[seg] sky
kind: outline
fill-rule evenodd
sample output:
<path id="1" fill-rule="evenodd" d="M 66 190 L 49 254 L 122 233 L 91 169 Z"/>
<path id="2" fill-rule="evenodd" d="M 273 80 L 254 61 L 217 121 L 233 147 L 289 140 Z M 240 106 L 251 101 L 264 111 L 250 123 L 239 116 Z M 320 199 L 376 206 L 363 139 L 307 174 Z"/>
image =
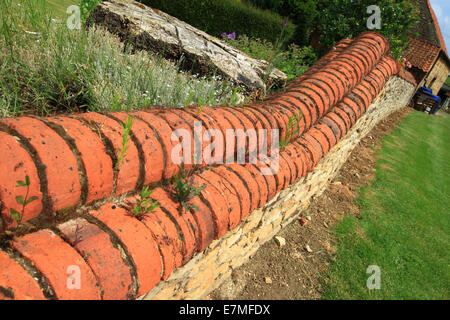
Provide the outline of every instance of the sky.
<path id="1" fill-rule="evenodd" d="M 441 30 L 447 49 L 450 50 L 450 0 L 430 0 L 431 5 L 435 13 L 439 23 Z"/>

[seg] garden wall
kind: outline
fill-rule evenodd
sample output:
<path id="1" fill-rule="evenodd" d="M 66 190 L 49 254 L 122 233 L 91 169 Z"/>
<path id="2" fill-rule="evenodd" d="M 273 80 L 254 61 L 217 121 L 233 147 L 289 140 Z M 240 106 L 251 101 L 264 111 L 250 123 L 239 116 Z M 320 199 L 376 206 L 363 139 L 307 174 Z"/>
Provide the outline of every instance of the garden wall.
<path id="1" fill-rule="evenodd" d="M 138 112 L 102 114 L 94 113 L 52 118 L 24 117 L 0 120 L 0 197 L 3 229 L 14 228 L 17 224 L 10 214 L 10 208 L 17 208 L 17 197 L 37 196 L 23 211 L 23 220 L 36 226 L 18 238 L 3 240 L 0 251 L 0 297 L 18 299 L 112 299 L 159 298 L 200 298 L 227 277 L 233 268 L 245 262 L 260 246 L 299 214 L 307 205 L 311 196 L 320 194 L 356 144 L 379 120 L 406 104 L 414 91 L 414 86 L 395 76 L 399 70 L 398 64 L 389 54 L 389 44 L 383 36 L 367 31 L 353 40 L 344 40 L 283 91 L 261 102 L 232 107 L 169 109 L 158 107 Z M 268 135 L 264 140 L 270 150 L 272 130 L 277 130 L 283 138 L 289 133 L 289 122 L 300 113 L 299 129 L 290 142 L 279 154 L 279 168 L 270 175 L 261 174 L 273 164 L 260 159 L 256 164 L 211 164 L 204 160 L 196 166 L 185 164 L 185 169 L 194 169 L 188 181 L 195 186 L 207 185 L 200 195 L 191 200 L 198 210 L 185 211 L 172 197 L 172 178 L 179 170 L 171 155 L 179 144 L 169 138 L 175 130 L 182 129 L 194 136 L 196 119 L 203 122 L 202 134 L 208 134 L 207 129 L 217 129 L 223 134 L 215 137 L 223 140 L 228 129 L 265 129 Z M 155 190 L 150 196 L 161 206 L 141 220 L 132 216 L 131 211 L 139 193 L 146 184 Z M 122 126 L 131 113 L 133 120 L 132 132 L 124 162 L 116 162 L 122 143 Z M 17 187 L 17 182 L 26 176 L 30 177 L 30 188 Z M 240 147 L 237 141 L 225 158 L 235 157 Z M 63 222 L 58 218 L 67 215 Z"/>
<path id="2" fill-rule="evenodd" d="M 387 83 L 382 93 L 378 96 L 365 113 L 345 136 L 317 165 L 312 171 L 281 192 L 263 207 L 254 211 L 237 227 L 221 238 L 213 241 L 206 250 L 198 254 L 188 263 L 174 272 L 167 281 L 161 282 L 147 294 L 140 298 L 145 299 L 201 299 L 231 276 L 232 271 L 248 261 L 264 243 L 270 240 L 284 227 L 298 218 L 304 210 L 308 208 L 311 198 L 320 196 L 339 171 L 352 151 L 358 144 L 361 139 L 365 137 L 378 122 L 400 108 L 405 107 L 414 93 L 415 87 L 401 78 L 394 76 Z"/>

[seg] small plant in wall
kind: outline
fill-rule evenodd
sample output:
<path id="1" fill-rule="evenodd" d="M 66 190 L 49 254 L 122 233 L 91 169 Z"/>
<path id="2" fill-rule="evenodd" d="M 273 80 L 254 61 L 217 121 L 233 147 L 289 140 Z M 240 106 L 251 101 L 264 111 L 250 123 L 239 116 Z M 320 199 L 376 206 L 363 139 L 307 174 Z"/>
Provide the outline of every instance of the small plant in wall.
<path id="1" fill-rule="evenodd" d="M 128 147 L 127 145 L 130 139 L 132 125 L 133 123 L 133 119 L 131 115 L 130 114 L 125 124 L 121 123 L 122 131 L 122 135 L 121 133 L 122 139 L 122 146 L 117 155 L 117 161 L 115 167 L 116 171 L 118 169 L 120 165 L 123 161 L 126 155 L 126 152 Z"/>
<path id="2" fill-rule="evenodd" d="M 298 134 L 300 129 L 300 121 L 302 118 L 302 112 L 300 111 L 297 115 L 293 115 L 289 117 L 288 128 L 287 126 L 286 134 L 282 137 L 281 138 L 279 143 L 279 147 L 281 150 L 283 149 L 291 143 L 294 136 Z"/>
<path id="3" fill-rule="evenodd" d="M 10 212 L 11 218 L 13 218 L 19 225 L 22 221 L 24 212 L 27 205 L 32 202 L 38 199 L 38 197 L 34 196 L 28 198 L 29 192 L 29 188 L 31 184 L 30 179 L 28 175 L 26 175 L 25 180 L 26 181 L 17 181 L 16 187 L 22 187 L 26 188 L 26 193 L 25 197 L 21 196 L 16 196 L 16 202 L 20 205 L 22 206 L 20 212 L 14 208 L 10 208 Z"/>
<path id="4" fill-rule="evenodd" d="M 180 170 L 175 179 L 174 185 L 171 191 L 171 195 L 176 202 L 180 203 L 182 207 L 187 211 L 198 211 L 198 207 L 193 204 L 189 201 L 200 194 L 202 190 L 206 188 L 206 184 L 202 186 L 198 187 L 193 186 L 190 182 L 188 177 L 185 172 L 184 169 L 180 167 Z"/>
<path id="5" fill-rule="evenodd" d="M 84 226 L 79 226 L 77 222 L 76 227 L 74 234 L 74 238 L 71 244 L 75 249 L 79 243 L 84 240 L 83 239 L 81 233 L 84 228 Z"/>
<path id="6" fill-rule="evenodd" d="M 153 191 L 154 190 L 149 190 L 149 186 L 145 186 L 142 190 L 140 195 L 137 197 L 137 201 L 133 208 L 132 212 L 133 216 L 137 218 L 138 220 L 142 220 L 145 216 L 145 215 L 153 213 L 156 208 L 160 206 L 158 202 L 150 198 L 150 196 Z"/>

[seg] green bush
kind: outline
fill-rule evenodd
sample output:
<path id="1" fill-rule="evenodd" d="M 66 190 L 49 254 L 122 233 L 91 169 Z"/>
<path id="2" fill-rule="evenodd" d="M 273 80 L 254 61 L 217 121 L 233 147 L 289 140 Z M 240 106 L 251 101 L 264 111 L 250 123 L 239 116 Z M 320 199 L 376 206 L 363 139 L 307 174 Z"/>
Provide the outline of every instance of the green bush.
<path id="1" fill-rule="evenodd" d="M 274 65 L 279 69 L 285 73 L 288 77 L 288 81 L 292 80 L 303 74 L 317 59 L 316 55 L 313 48 L 309 46 L 304 47 L 300 47 L 295 44 L 291 44 L 287 51 L 282 52 L 280 60 Z"/>
<path id="2" fill-rule="evenodd" d="M 309 44 L 310 34 L 315 25 L 315 20 L 318 15 L 317 4 L 317 0 L 247 0 L 244 2 L 252 4 L 262 9 L 267 9 L 289 18 L 297 27 L 294 36 L 292 40 L 299 45 L 305 45 Z"/>
<path id="3" fill-rule="evenodd" d="M 80 9 L 81 17 L 83 21 L 86 21 L 89 16 L 90 12 L 103 0 L 81 0 L 80 4 L 79 5 Z"/>
<path id="4" fill-rule="evenodd" d="M 169 1 L 165 0 L 141 0 L 139 1 L 153 8 L 161 10 L 214 36 L 218 36 L 224 32 L 230 33 L 235 32 L 239 35 L 244 34 L 253 38 L 258 38 L 265 39 L 272 42 L 276 41 L 282 31 L 284 18 L 279 15 L 267 10 L 262 10 L 250 5 L 239 2 L 235 0 L 173 0 Z M 285 29 L 285 38 L 289 40 L 293 37 L 296 27 L 293 23 L 288 23 Z"/>
<path id="5" fill-rule="evenodd" d="M 363 32 L 368 30 L 367 25 L 367 21 L 370 15 L 366 12 L 369 5 L 376 5 L 380 8 L 381 14 L 381 30 L 374 29 L 389 39 L 391 46 L 391 52 L 394 57 L 398 59 L 402 57 L 402 52 L 408 47 L 407 43 L 410 29 L 417 23 L 419 11 L 415 6 L 413 2 L 405 0 L 360 0 L 352 2 L 345 0 L 320 0 L 318 6 L 321 13 L 318 17 L 317 22 L 321 35 L 320 39 L 321 49 L 321 53 L 325 53 L 335 44 L 344 38 L 352 38 Z"/>
<path id="6" fill-rule="evenodd" d="M 252 39 L 244 35 L 238 37 L 235 39 L 230 39 L 226 36 L 222 37 L 226 42 L 250 56 L 254 58 L 269 61 L 274 65 L 272 66 L 282 71 L 287 75 L 289 81 L 294 79 L 304 73 L 317 59 L 317 57 L 312 47 L 300 47 L 292 42 L 286 49 L 279 50 L 274 44 L 266 40 L 256 39 Z"/>

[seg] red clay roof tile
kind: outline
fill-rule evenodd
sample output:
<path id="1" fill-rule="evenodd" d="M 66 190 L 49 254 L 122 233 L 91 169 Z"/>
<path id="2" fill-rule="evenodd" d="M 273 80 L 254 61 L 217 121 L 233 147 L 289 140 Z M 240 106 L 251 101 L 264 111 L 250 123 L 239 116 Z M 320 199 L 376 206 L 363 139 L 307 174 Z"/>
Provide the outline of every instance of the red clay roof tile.
<path id="1" fill-rule="evenodd" d="M 410 62 L 413 66 L 418 68 L 427 73 L 430 71 L 434 63 L 438 57 L 441 49 L 436 46 L 425 40 L 410 38 L 408 42 L 410 49 L 404 54 L 404 58 Z"/>

